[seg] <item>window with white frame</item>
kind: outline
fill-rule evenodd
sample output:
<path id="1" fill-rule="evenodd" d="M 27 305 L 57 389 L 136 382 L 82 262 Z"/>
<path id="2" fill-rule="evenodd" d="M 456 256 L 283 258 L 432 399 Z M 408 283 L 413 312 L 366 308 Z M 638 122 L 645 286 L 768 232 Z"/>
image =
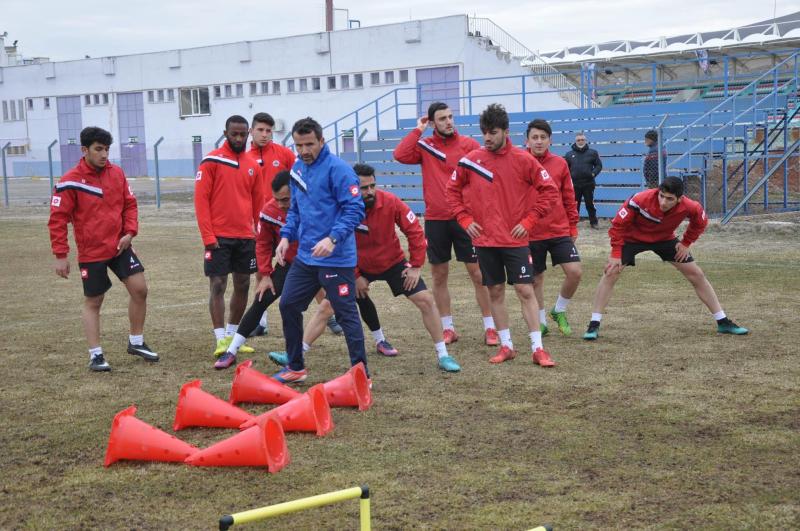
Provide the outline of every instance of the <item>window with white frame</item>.
<path id="1" fill-rule="evenodd" d="M 222 87 L 218 85 L 213 87 L 214 93 L 214 98 L 217 99 L 222 97 L 221 88 Z"/>
<path id="2" fill-rule="evenodd" d="M 395 79 L 394 75 L 394 71 L 386 71 L 385 73 L 384 71 L 384 76 L 385 84 L 393 84 Z"/>
<path id="3" fill-rule="evenodd" d="M 320 91 L 321 89 L 321 82 L 320 78 L 316 77 L 315 77 L 313 78 L 312 79 L 312 90 L 315 91 Z"/>
<path id="4" fill-rule="evenodd" d="M 33 100 L 32 98 L 28 98 L 27 101 L 27 106 L 28 110 L 32 110 L 34 109 L 34 105 Z"/>
<path id="5" fill-rule="evenodd" d="M 328 90 L 333 90 L 337 88 L 337 81 L 336 76 L 328 76 L 327 81 L 327 86 Z"/>
<path id="6" fill-rule="evenodd" d="M 50 108 L 50 98 L 48 97 L 44 97 L 43 100 L 43 106 L 45 110 L 49 110 Z"/>
<path id="7" fill-rule="evenodd" d="M 193 88 L 181 88 L 179 92 L 180 98 L 180 115 L 183 117 L 210 115 L 209 89 L 206 87 L 195 87 Z"/>
<path id="8" fill-rule="evenodd" d="M 362 88 L 363 86 L 363 74 L 359 73 L 358 74 L 354 74 L 354 87 L 357 88 Z"/>
<path id="9" fill-rule="evenodd" d="M 407 70 L 400 70 L 399 73 L 399 82 L 402 83 L 407 83 L 409 80 L 409 71 Z"/>
<path id="10" fill-rule="evenodd" d="M 84 104 L 87 106 L 91 105 L 91 95 L 85 95 L 84 98 Z"/>
<path id="11" fill-rule="evenodd" d="M 257 83 L 252 82 L 250 83 L 249 84 L 249 92 L 250 96 L 252 96 L 257 95 L 257 91 L 258 87 Z"/>
<path id="12" fill-rule="evenodd" d="M 19 145 L 15 146 L 9 146 L 6 150 L 6 154 L 10 156 L 24 156 L 27 150 L 25 145 Z"/>
<path id="13" fill-rule="evenodd" d="M 340 88 L 344 89 L 348 89 L 350 86 L 350 76 L 348 75 L 341 75 L 340 78 Z"/>
<path id="14" fill-rule="evenodd" d="M 302 77 L 299 81 L 299 91 L 304 92 L 308 90 L 308 80 Z"/>
<path id="15" fill-rule="evenodd" d="M 265 81 L 264 81 L 262 82 L 261 83 L 261 94 L 265 95 L 269 93 L 269 82 Z"/>
<path id="16" fill-rule="evenodd" d="M 374 72 L 370 74 L 371 85 L 379 85 L 380 83 L 380 73 L 378 72 Z"/>
<path id="17" fill-rule="evenodd" d="M 280 94 L 281 92 L 281 82 L 279 81 L 273 81 L 272 84 L 272 93 L 275 94 Z"/>
<path id="18" fill-rule="evenodd" d="M 103 93 L 101 96 L 102 104 L 107 105 L 109 104 L 109 94 L 107 93 Z"/>
<path id="19" fill-rule="evenodd" d="M 232 97 L 233 93 L 233 89 L 232 85 L 225 85 L 224 88 L 224 94 L 226 98 L 228 98 Z"/>
<path id="20" fill-rule="evenodd" d="M 2 103 L 3 121 L 10 121 L 10 119 L 8 101 L 3 100 Z"/>
<path id="21" fill-rule="evenodd" d="M 166 98 L 168 102 L 174 102 L 174 89 L 167 89 L 167 94 Z"/>
<path id="22" fill-rule="evenodd" d="M 243 84 L 236 84 L 236 97 L 238 97 L 240 98 L 244 96 L 244 93 Z"/>
<path id="23" fill-rule="evenodd" d="M 165 94 L 163 89 L 159 89 L 158 91 L 157 89 L 157 100 L 159 103 L 163 103 Z"/>
<path id="24" fill-rule="evenodd" d="M 288 93 L 292 93 L 295 92 L 295 80 L 287 80 L 287 91 Z"/>

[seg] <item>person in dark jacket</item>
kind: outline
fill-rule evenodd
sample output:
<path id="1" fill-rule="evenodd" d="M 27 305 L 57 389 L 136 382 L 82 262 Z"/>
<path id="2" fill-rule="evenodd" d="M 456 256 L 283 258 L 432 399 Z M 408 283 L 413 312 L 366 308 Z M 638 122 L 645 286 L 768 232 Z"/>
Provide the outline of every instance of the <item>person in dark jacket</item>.
<path id="1" fill-rule="evenodd" d="M 598 228 L 598 221 L 593 197 L 595 186 L 595 179 L 602 169 L 602 163 L 597 151 L 589 147 L 585 134 L 580 132 L 575 135 L 575 141 L 571 150 L 564 157 L 568 164 L 573 184 L 578 211 L 580 211 L 581 199 L 585 200 L 587 212 L 589 216 L 591 228 Z"/>
<path id="2" fill-rule="evenodd" d="M 659 185 L 659 167 L 658 144 L 658 132 L 655 130 L 648 130 L 644 136 L 644 143 L 648 148 L 648 152 L 644 158 L 643 169 L 644 184 L 646 188 L 657 188 Z M 663 176 L 666 177 L 666 152 L 664 152 L 661 163 Z"/>

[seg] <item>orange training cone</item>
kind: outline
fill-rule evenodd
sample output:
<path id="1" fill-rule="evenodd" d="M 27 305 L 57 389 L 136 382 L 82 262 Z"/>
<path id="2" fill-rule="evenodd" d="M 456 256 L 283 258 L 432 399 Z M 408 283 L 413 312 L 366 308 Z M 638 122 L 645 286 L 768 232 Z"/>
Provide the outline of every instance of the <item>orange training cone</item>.
<path id="1" fill-rule="evenodd" d="M 134 416 L 137 409 L 134 405 L 116 414 L 113 421 L 104 463 L 106 467 L 119 460 L 163 461 L 172 462 L 182 462 L 199 449 L 167 433 L 138 419 Z"/>
<path id="2" fill-rule="evenodd" d="M 230 393 L 229 402 L 233 404 L 244 402 L 275 404 L 283 404 L 302 395 L 301 393 L 252 368 L 253 360 L 247 360 L 237 366 Z"/>
<path id="3" fill-rule="evenodd" d="M 237 428 L 241 423 L 256 417 L 247 412 L 201 389 L 202 380 L 195 380 L 185 384 L 180 391 L 173 427 L 174 432 L 185 428 L 195 426 L 208 427 Z"/>
<path id="4" fill-rule="evenodd" d="M 280 406 L 261 415 L 257 419 L 272 417 L 277 418 L 285 431 L 307 431 L 316 432 L 316 436 L 323 436 L 330 432 L 334 426 L 329 406 L 322 385 L 318 384 L 312 387 L 300 397 Z M 257 421 L 249 421 L 242 424 L 240 428 L 247 428 Z"/>
<path id="5" fill-rule="evenodd" d="M 257 425 L 236 434 L 205 449 L 199 451 L 188 457 L 185 461 L 188 465 L 201 466 L 267 466 L 269 473 L 277 473 L 290 462 L 290 458 L 283 430 L 279 421 L 274 418 L 268 417 L 258 421 Z"/>
<path id="6" fill-rule="evenodd" d="M 372 404 L 372 397 L 363 363 L 364 362 L 360 362 L 343 375 L 328 382 L 323 385 L 326 397 L 331 407 L 357 407 L 361 412 L 369 409 Z"/>

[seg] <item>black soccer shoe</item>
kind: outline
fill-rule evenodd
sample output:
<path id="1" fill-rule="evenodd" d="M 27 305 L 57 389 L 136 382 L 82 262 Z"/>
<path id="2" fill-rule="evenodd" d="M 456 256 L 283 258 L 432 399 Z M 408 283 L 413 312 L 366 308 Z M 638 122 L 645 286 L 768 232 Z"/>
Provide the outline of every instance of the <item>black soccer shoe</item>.
<path id="1" fill-rule="evenodd" d="M 134 345 L 129 342 L 128 344 L 127 351 L 129 354 L 139 356 L 145 360 L 151 362 L 159 362 L 159 355 L 148 347 L 146 343 L 142 343 L 142 345 Z"/>
<path id="2" fill-rule="evenodd" d="M 106 372 L 111 371 L 111 368 L 104 358 L 103 354 L 98 354 L 100 355 L 93 356 L 90 361 L 89 368 L 91 371 L 100 372 Z"/>

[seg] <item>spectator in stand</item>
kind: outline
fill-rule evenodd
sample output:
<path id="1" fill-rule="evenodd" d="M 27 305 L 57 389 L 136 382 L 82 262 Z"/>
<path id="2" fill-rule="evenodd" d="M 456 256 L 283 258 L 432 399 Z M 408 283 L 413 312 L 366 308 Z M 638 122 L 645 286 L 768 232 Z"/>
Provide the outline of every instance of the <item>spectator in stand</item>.
<path id="1" fill-rule="evenodd" d="M 646 188 L 656 188 L 659 186 L 658 133 L 654 130 L 648 130 L 644 136 L 644 143 L 649 149 L 644 159 L 643 166 L 643 171 L 644 183 Z M 662 157 L 661 166 L 663 177 L 666 178 L 666 152 L 664 152 Z"/>
<path id="2" fill-rule="evenodd" d="M 590 148 L 584 133 L 579 131 L 575 137 L 575 141 L 571 149 L 564 157 L 569 168 L 574 189 L 578 212 L 580 212 L 581 199 L 584 199 L 590 223 L 591 228 L 598 229 L 598 221 L 594 204 L 594 192 L 596 184 L 595 179 L 602 169 L 602 163 L 597 151 Z"/>

